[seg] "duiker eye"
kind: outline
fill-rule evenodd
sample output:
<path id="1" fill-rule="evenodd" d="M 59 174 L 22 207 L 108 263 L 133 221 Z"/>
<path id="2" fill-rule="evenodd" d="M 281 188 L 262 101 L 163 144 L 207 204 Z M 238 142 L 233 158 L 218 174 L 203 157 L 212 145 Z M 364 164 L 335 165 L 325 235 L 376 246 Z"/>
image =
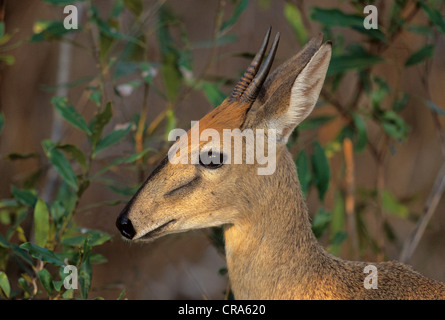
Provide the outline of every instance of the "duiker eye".
<path id="1" fill-rule="evenodd" d="M 225 157 L 223 153 L 216 152 L 209 150 L 210 151 L 202 152 L 200 155 L 199 160 L 199 164 L 204 167 L 210 169 L 216 169 L 220 167 L 224 164 Z"/>

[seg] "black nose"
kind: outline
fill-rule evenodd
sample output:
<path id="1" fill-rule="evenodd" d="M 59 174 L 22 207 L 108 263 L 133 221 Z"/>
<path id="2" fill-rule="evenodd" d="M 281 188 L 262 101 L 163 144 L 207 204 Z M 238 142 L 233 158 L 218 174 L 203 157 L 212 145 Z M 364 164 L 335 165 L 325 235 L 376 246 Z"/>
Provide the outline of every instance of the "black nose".
<path id="1" fill-rule="evenodd" d="M 131 239 L 135 236 L 136 232 L 130 220 L 124 215 L 119 215 L 119 216 L 116 221 L 116 226 L 124 237 Z"/>

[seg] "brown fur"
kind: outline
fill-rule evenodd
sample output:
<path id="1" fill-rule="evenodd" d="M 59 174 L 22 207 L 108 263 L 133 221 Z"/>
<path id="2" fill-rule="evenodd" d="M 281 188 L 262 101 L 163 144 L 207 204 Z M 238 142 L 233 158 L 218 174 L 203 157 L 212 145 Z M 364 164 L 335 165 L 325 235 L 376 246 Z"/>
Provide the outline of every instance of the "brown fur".
<path id="1" fill-rule="evenodd" d="M 306 205 L 302 196 L 294 162 L 284 143 L 291 131 L 286 119 L 287 111 L 299 98 L 305 105 L 306 93 L 319 93 L 330 56 L 330 44 L 321 45 L 323 37 L 319 36 L 310 41 L 300 53 L 280 67 L 266 81 L 254 105 L 227 101 L 200 120 L 200 130 L 211 128 L 218 130 L 238 128 L 276 128 L 281 130 L 283 139 L 279 143 L 276 151 L 277 169 L 273 175 L 257 175 L 258 164 L 226 165 L 214 170 L 191 164 L 172 164 L 166 161 L 148 179 L 121 214 L 130 220 L 135 231 L 134 241 L 150 241 L 167 234 L 208 227 L 224 225 L 228 269 L 233 291 L 237 299 L 445 299 L 445 284 L 424 277 L 407 266 L 397 262 L 372 263 L 377 269 L 378 289 L 365 289 L 364 282 L 367 275 L 363 270 L 369 263 L 346 261 L 332 256 L 320 246 L 312 232 Z M 308 79 L 308 88 L 302 88 L 304 97 L 291 98 L 291 89 L 300 73 L 310 64 L 309 70 L 314 70 L 313 79 Z M 312 108 L 315 102 L 311 101 L 305 108 Z M 319 59 L 312 60 L 320 52 Z"/>
<path id="2" fill-rule="evenodd" d="M 371 263 L 377 267 L 378 289 L 365 289 L 364 282 L 366 275 L 363 268 L 370 263 L 346 261 L 330 255 L 320 246 L 312 233 L 307 210 L 301 194 L 295 166 L 289 153 L 283 148 L 278 167 L 273 177 L 257 176 L 258 180 L 241 183 L 239 190 L 243 190 L 243 198 L 250 199 L 248 205 L 244 205 L 244 218 L 234 225 L 226 226 L 225 232 L 228 269 L 235 296 L 242 299 L 445 299 L 445 285 L 424 277 L 407 266 L 397 262 Z"/>

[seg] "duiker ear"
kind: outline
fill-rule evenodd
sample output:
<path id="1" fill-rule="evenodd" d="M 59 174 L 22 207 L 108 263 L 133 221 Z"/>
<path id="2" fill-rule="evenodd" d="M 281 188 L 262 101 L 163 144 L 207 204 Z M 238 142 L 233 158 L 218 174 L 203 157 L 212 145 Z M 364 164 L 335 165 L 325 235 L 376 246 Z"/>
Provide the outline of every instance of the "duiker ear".
<path id="1" fill-rule="evenodd" d="M 319 37 L 314 38 L 294 57 L 279 67 L 266 81 L 258 97 L 247 114 L 244 127 L 256 128 L 275 129 L 277 134 L 277 139 L 285 144 L 294 128 L 310 114 L 316 103 L 323 85 L 331 56 L 331 42 L 327 42 L 321 46 L 322 39 L 322 35 L 317 36 Z"/>
<path id="2" fill-rule="evenodd" d="M 318 50 L 306 66 L 297 77 L 292 87 L 289 106 L 286 112 L 279 117 L 279 122 L 276 128 L 282 135 L 285 140 L 286 141 L 296 126 L 304 120 L 312 111 L 319 97 L 329 65 L 332 49 L 331 42 L 327 42 Z"/>

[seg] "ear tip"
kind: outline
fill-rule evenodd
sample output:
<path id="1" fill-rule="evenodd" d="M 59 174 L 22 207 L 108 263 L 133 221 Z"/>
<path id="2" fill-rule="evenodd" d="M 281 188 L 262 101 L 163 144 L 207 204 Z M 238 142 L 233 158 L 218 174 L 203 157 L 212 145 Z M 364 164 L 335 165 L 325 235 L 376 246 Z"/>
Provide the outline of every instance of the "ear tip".
<path id="1" fill-rule="evenodd" d="M 322 50 L 330 55 L 332 54 L 332 42 L 333 41 L 329 40 L 325 42 L 322 46 L 320 50 Z"/>

